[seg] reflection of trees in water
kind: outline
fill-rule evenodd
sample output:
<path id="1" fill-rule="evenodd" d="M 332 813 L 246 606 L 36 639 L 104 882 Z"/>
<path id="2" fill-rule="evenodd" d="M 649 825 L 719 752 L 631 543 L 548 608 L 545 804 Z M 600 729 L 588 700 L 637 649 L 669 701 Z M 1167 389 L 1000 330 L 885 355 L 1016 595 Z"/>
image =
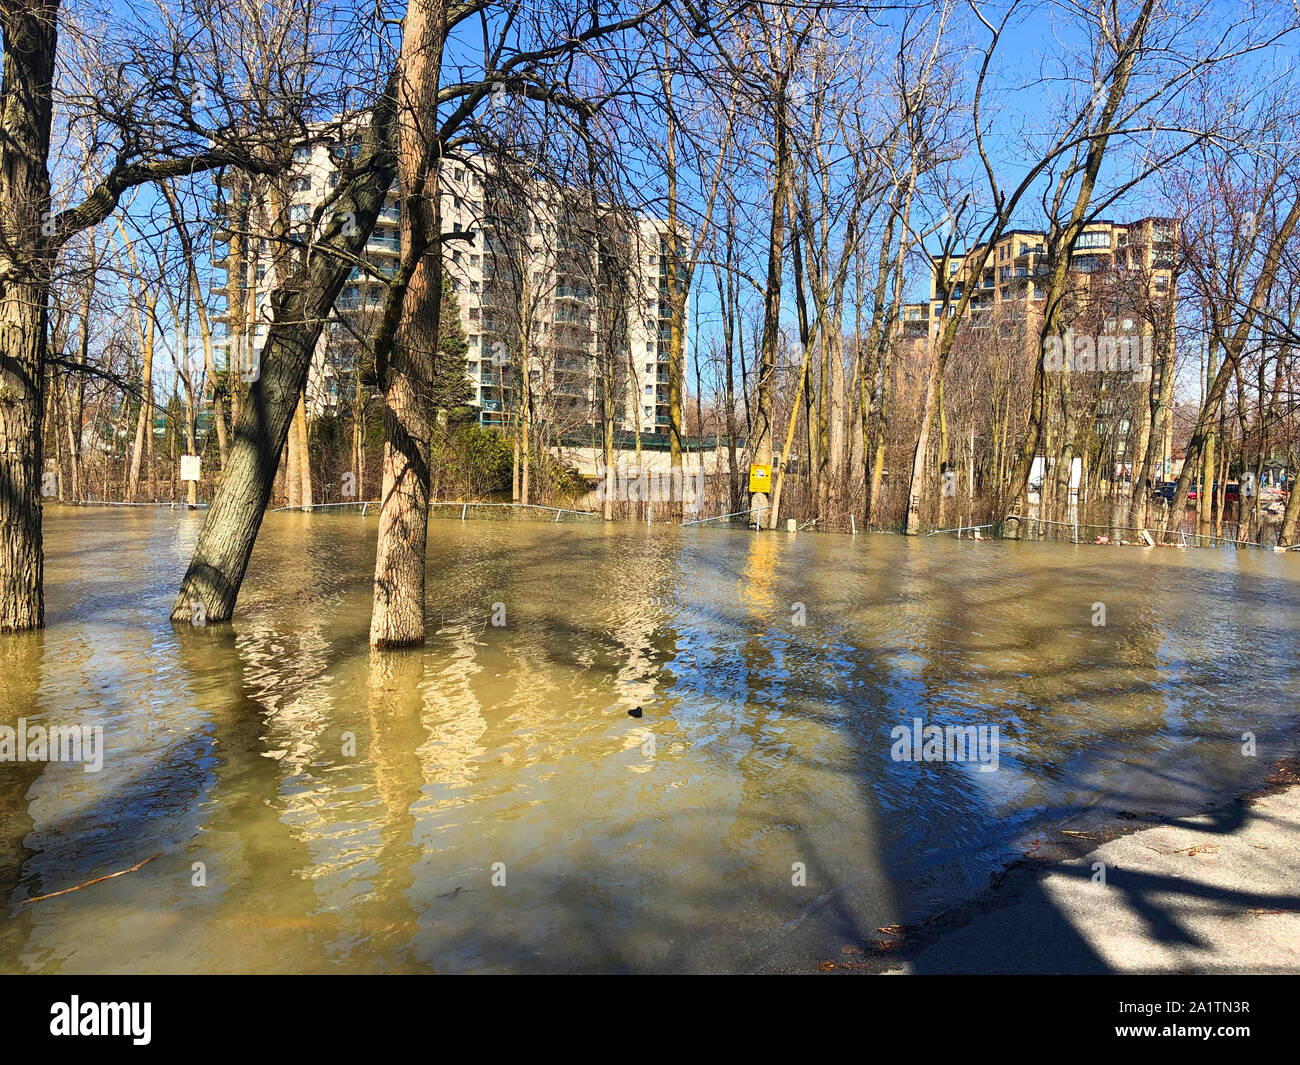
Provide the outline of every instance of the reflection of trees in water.
<path id="1" fill-rule="evenodd" d="M 30 884 L 26 891 L 21 887 L 30 877 L 23 870 L 27 861 L 39 852 L 26 842 L 35 835 L 37 826 L 29 810 L 28 799 L 29 791 L 45 769 L 42 763 L 10 762 L 0 764 L 0 900 L 13 904 L 39 890 Z M 33 719 L 41 714 L 39 698 L 43 674 L 42 666 L 45 631 L 0 635 L 0 673 L 5 678 L 0 687 L 0 723 L 16 729 L 19 717 Z M 9 972 L 31 929 L 30 910 L 20 908 L 10 920 L 0 922 L 0 970 Z"/>
<path id="2" fill-rule="evenodd" d="M 74 674 L 96 679 L 105 653 L 161 671 L 121 673 L 95 713 L 129 711 L 130 747 L 72 794 L 58 791 L 64 767 L 0 765 L 0 871 L 9 898 L 65 888 L 163 851 L 162 858 L 116 881 L 18 910 L 0 934 L 0 966 L 26 956 L 162 968 L 293 969 L 746 967 L 827 956 L 847 941 L 859 945 L 936 893 L 977 889 L 1026 834 L 1051 832 L 1093 804 L 1139 810 L 1189 803 L 1252 770 L 1239 755 L 1239 732 L 1253 725 L 1266 752 L 1278 743 L 1296 667 L 1275 649 L 1288 646 L 1297 610 L 1274 556 L 1132 554 L 1131 560 L 1044 545 L 818 537 L 446 523 L 431 545 L 430 645 L 422 652 L 373 660 L 364 652 L 368 541 L 347 520 L 274 516 L 260 549 L 243 618 L 230 629 L 134 627 L 114 615 L 136 591 L 92 588 L 78 609 L 105 625 L 0 640 L 0 721 L 44 713 Z M 903 765 L 889 761 L 889 728 L 916 716 L 937 724 L 996 723 L 1002 730 L 1002 771 L 985 775 L 959 765 Z M 110 930 L 90 948 L 72 937 L 86 914 Z M 488 886 L 491 862 L 507 863 L 509 888 Z M 206 862 L 209 887 L 190 888 L 190 862 Z M 1107 627 L 1091 626 L 1091 603 L 1107 602 Z M 507 626 L 489 625 L 492 602 L 506 603 Z M 790 885 L 794 861 L 806 863 L 808 887 Z M 344 731 L 356 733 L 356 757 L 340 752 Z M 807 626 L 793 624 L 793 603 L 805 603 Z"/>

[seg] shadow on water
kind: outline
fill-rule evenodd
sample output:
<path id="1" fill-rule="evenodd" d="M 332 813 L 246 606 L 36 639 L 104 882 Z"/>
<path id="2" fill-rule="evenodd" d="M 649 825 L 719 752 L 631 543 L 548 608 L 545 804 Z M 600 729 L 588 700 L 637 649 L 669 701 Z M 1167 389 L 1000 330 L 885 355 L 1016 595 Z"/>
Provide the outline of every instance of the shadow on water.
<path id="1" fill-rule="evenodd" d="M 0 877 L 12 914 L 0 935 L 0 969 L 37 971 L 806 970 L 979 892 L 1010 863 L 1064 827 L 1091 828 L 1133 811 L 1150 820 L 1179 819 L 1259 783 L 1262 763 L 1293 752 L 1295 664 L 1282 654 L 1298 616 L 1292 559 L 917 540 L 433 521 L 426 648 L 373 657 L 366 647 L 374 523 L 338 515 L 268 516 L 233 626 L 176 629 L 165 618 L 198 524 L 183 514 L 82 514 L 49 522 L 49 630 L 0 642 L 4 715 L 102 724 L 111 755 L 98 775 L 68 765 L 0 767 Z M 1104 963 L 1028 877 L 1016 889 L 1039 923 L 960 958 L 908 946 L 915 966 L 1098 972 Z M 998 726 L 1002 740 L 998 773 L 967 764 L 893 762 L 891 728 L 912 723 Z M 1164 901 L 1179 885 L 1133 877 L 1122 904 L 1144 914 L 1157 937 L 1181 934 Z M 156 855 L 137 872 L 37 904 L 22 903 Z M 1260 758 L 1240 757 L 1242 732 L 1256 733 Z M 1107 625 L 1092 625 L 1096 602 L 1106 603 Z"/>

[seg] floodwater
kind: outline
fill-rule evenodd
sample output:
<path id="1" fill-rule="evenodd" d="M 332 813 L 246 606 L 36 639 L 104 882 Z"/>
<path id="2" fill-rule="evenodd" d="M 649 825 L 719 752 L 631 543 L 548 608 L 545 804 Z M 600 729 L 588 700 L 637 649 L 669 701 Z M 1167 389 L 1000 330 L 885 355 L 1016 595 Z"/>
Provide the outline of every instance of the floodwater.
<path id="1" fill-rule="evenodd" d="M 51 511 L 47 516 L 47 630 L 0 638 L 0 724 L 102 726 L 103 769 L 67 763 L 0 762 L 0 972 L 807 970 L 890 923 L 915 920 L 986 885 L 991 874 L 1059 828 L 1084 829 L 1124 811 L 1184 814 L 1254 787 L 1273 761 L 1296 752 L 1300 556 L 1255 552 L 1163 550 L 605 525 L 435 520 L 431 531 L 426 648 L 371 658 L 367 637 L 375 519 L 341 514 L 267 516 L 233 626 L 173 627 L 166 615 L 203 515 L 172 511 Z M 914 721 L 999 727 L 997 771 L 966 761 L 894 761 L 891 728 Z M 143 864 L 132 872 L 34 902 L 24 901 Z M 1254 733 L 1257 756 L 1243 755 L 1244 732 Z"/>

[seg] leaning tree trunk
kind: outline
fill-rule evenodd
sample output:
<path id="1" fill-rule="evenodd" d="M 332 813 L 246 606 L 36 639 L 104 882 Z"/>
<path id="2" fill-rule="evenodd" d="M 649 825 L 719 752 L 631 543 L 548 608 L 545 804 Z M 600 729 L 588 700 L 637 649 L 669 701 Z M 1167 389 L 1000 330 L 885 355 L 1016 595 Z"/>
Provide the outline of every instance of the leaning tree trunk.
<path id="1" fill-rule="evenodd" d="M 4 50 L 0 113 L 4 134 L 0 141 L 0 632 L 33 629 L 43 625 L 43 556 L 40 476 L 42 461 L 41 420 L 50 274 L 49 251 L 50 188 L 48 166 L 52 113 L 51 90 L 55 64 L 57 3 L 52 0 L 7 0 L 0 5 Z"/>
<path id="2" fill-rule="evenodd" d="M 181 621 L 221 621 L 230 619 L 272 488 L 299 395 L 304 390 L 315 346 L 331 308 L 355 261 L 362 253 L 394 178 L 396 166 L 393 145 L 395 75 L 377 104 L 355 168 L 341 179 L 334 211 L 308 255 L 305 265 L 282 283 L 270 297 L 275 313 L 261 356 L 258 376 L 251 384 L 234 425 L 229 460 L 173 608 L 172 618 Z"/>

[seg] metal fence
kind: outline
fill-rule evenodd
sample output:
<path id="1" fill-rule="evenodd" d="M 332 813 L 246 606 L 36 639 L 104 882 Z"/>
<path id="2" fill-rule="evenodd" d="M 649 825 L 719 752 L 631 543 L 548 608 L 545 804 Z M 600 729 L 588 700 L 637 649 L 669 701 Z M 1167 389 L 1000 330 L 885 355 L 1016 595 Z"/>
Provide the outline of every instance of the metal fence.
<path id="1" fill-rule="evenodd" d="M 1261 540 L 1246 540 L 1235 537 L 1207 535 L 1181 527 L 1169 530 L 1158 528 L 1128 526 L 1117 523 L 1094 523 L 1064 522 L 1007 514 L 994 534 L 1006 539 L 1076 543 L 1077 544 L 1144 545 L 1148 536 L 1153 545 L 1187 548 L 1245 548 L 1275 550 L 1277 527 L 1266 525 Z M 1234 524 L 1232 531 L 1238 531 Z"/>
<path id="2" fill-rule="evenodd" d="M 600 519 L 600 515 L 592 511 L 583 511 L 532 504 L 455 501 L 435 501 L 430 503 L 430 509 L 441 508 L 450 511 L 452 516 L 464 521 L 472 517 L 478 520 L 548 520 L 553 522 Z M 311 512 L 330 509 L 349 508 L 364 517 L 373 512 L 377 515 L 380 504 L 379 500 L 328 503 L 277 508 L 272 512 Z"/>
<path id="3" fill-rule="evenodd" d="M 80 506 L 128 507 L 165 507 L 169 509 L 205 509 L 209 507 L 209 503 L 201 502 L 191 504 L 184 500 L 178 501 L 124 502 L 114 501 L 88 500 L 63 500 L 63 505 Z"/>

